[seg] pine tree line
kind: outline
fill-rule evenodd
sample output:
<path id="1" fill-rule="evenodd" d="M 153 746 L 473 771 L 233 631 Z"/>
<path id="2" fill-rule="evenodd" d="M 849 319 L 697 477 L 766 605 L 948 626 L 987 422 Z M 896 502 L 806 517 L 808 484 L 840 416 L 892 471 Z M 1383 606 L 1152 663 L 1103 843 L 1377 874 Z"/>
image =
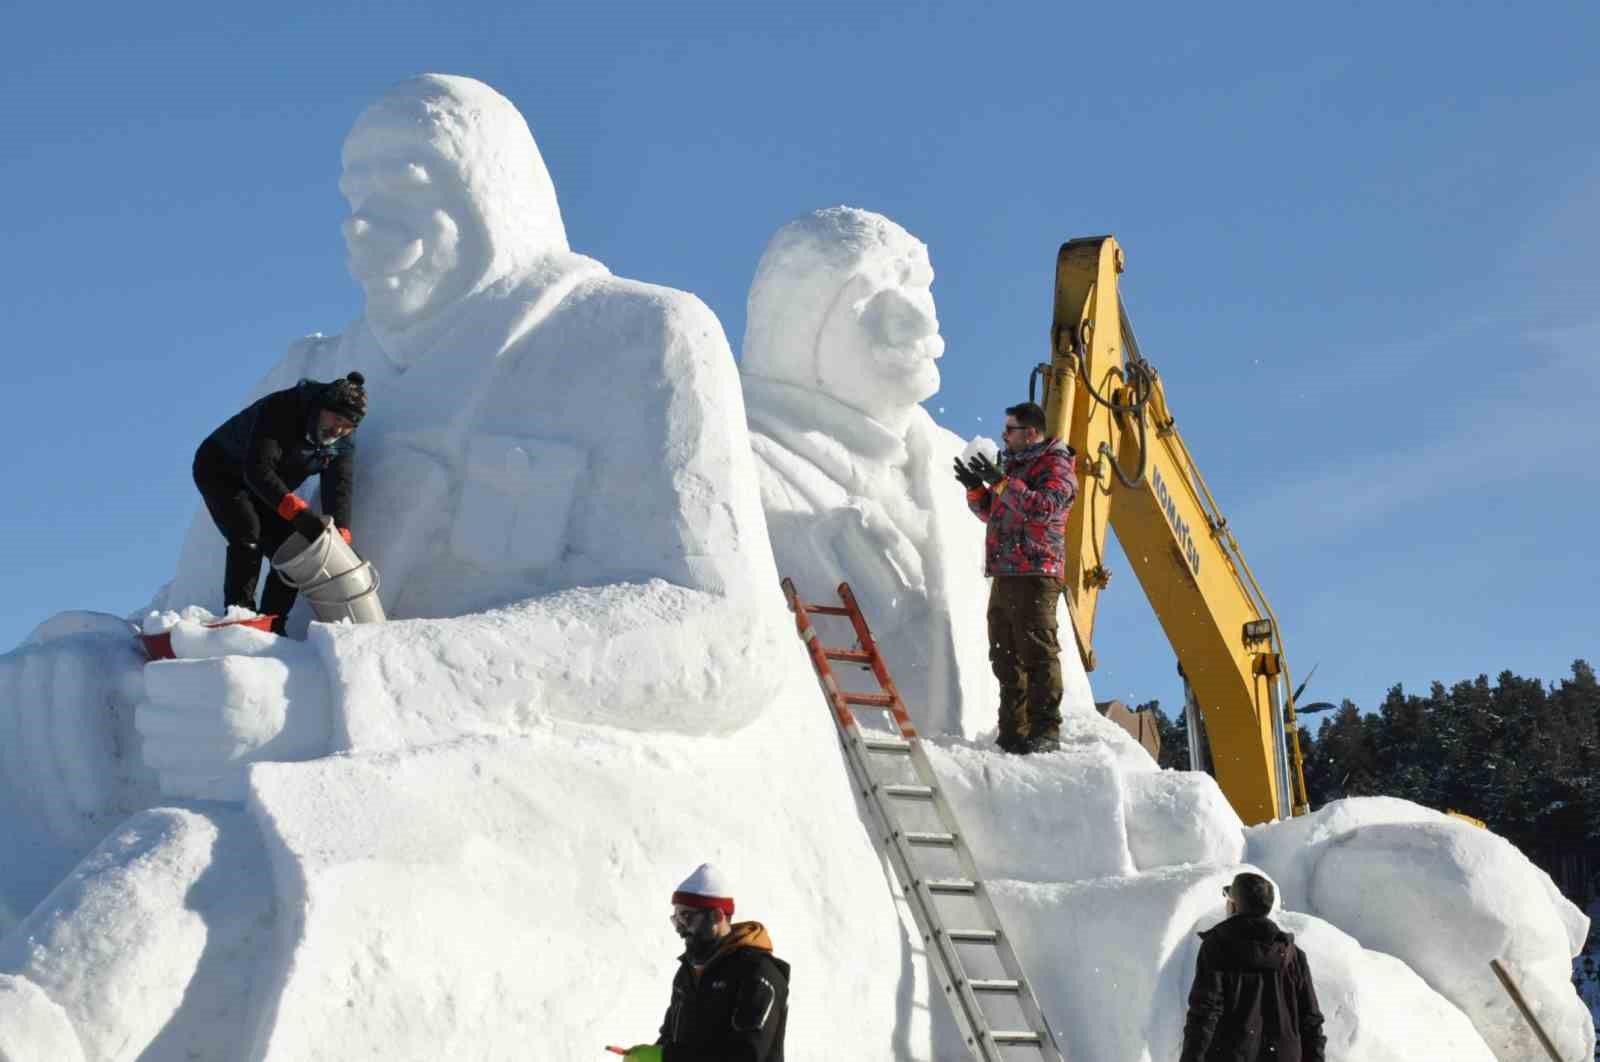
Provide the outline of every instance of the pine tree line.
<path id="1" fill-rule="evenodd" d="M 1551 685 L 1503 671 L 1492 685 L 1485 675 L 1448 687 L 1436 681 L 1425 696 L 1406 693 L 1399 684 L 1391 688 L 1376 713 L 1364 714 L 1348 698 L 1321 723 L 1314 738 L 1303 725 L 1299 734 L 1311 807 L 1349 796 L 1381 795 L 1399 797 L 1440 810 L 1455 810 L 1479 819 L 1553 873 L 1575 900 L 1588 901 L 1594 889 L 1590 867 L 1600 871 L 1600 689 L 1593 668 L 1580 658 L 1571 665 L 1571 676 Z M 1189 769 L 1187 734 L 1181 714 L 1174 723 L 1162 715 L 1162 766 Z M 1563 859 L 1570 866 L 1567 873 L 1555 872 Z M 1585 879 L 1576 890 L 1573 876 Z"/>

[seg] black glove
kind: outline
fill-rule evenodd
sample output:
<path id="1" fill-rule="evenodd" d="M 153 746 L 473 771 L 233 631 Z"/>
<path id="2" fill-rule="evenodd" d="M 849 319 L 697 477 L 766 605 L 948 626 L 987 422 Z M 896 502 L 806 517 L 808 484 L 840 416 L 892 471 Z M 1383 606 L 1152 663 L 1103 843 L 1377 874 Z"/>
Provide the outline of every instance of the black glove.
<path id="1" fill-rule="evenodd" d="M 983 482 L 980 476 L 973 472 L 964 465 L 958 456 L 954 461 L 954 469 L 956 478 L 967 491 L 979 488 Z"/>
<path id="2" fill-rule="evenodd" d="M 323 518 L 315 514 L 309 509 L 302 509 L 292 518 L 291 523 L 295 531 L 309 542 L 317 540 L 324 532 L 326 528 Z"/>
<path id="3" fill-rule="evenodd" d="M 983 482 L 991 486 L 997 484 L 1004 476 L 1000 469 L 986 456 L 982 453 L 974 455 L 969 464 L 969 470 Z"/>

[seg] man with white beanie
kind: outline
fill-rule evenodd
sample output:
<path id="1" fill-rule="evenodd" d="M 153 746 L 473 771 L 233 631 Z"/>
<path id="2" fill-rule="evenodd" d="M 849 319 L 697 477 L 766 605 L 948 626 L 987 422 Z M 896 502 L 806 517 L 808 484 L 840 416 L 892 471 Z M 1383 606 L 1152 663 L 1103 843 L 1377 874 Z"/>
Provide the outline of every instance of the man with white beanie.
<path id="1" fill-rule="evenodd" d="M 764 926 L 755 921 L 731 922 L 735 907 L 731 886 L 717 868 L 703 863 L 673 892 L 671 922 L 686 947 L 673 983 L 672 998 L 656 1043 L 619 1050 L 629 1062 L 782 1062 L 786 1021 L 789 964 L 773 955 L 771 940 Z"/>

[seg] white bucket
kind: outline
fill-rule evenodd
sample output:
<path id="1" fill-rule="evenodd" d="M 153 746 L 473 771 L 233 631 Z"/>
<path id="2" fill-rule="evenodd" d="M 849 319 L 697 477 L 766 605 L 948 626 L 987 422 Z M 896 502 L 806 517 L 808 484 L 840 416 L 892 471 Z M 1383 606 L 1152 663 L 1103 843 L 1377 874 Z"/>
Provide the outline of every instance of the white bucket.
<path id="1" fill-rule="evenodd" d="M 298 533 L 292 534 L 274 554 L 272 564 L 284 581 L 304 594 L 318 620 L 332 622 L 348 619 L 355 623 L 383 622 L 386 617 L 378 595 L 379 577 L 372 565 L 360 556 L 330 527 L 311 543 Z"/>

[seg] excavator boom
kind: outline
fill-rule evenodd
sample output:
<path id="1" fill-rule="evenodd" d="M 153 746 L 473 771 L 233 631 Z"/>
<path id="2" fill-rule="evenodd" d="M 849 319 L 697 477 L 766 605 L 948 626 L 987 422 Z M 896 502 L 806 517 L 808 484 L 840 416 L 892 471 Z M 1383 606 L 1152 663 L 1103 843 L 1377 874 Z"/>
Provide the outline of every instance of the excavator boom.
<path id="1" fill-rule="evenodd" d="M 1066 526 L 1065 587 L 1075 638 L 1086 668 L 1094 669 L 1093 628 L 1099 597 L 1111 580 L 1104 554 L 1107 527 L 1114 531 L 1175 653 L 1192 703 L 1198 706 L 1219 786 L 1247 824 L 1266 821 L 1307 810 L 1287 668 L 1276 620 L 1178 431 L 1159 377 L 1140 351 L 1117 287 L 1125 256 L 1113 237 L 1103 236 L 1069 241 L 1058 252 L 1050 361 L 1034 370 L 1043 380 L 1048 432 L 1064 439 L 1079 453 L 1080 494 Z"/>

